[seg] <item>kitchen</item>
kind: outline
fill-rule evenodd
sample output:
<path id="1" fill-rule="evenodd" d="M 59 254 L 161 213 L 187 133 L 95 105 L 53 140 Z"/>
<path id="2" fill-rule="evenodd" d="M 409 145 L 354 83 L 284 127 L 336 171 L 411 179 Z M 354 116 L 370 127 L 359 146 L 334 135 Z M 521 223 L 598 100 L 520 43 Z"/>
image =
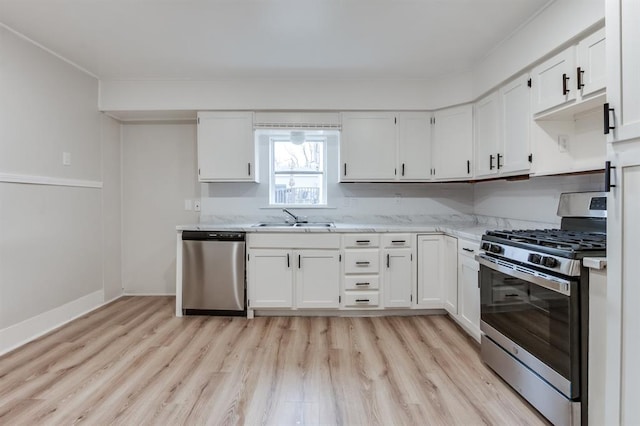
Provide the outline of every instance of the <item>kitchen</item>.
<path id="1" fill-rule="evenodd" d="M 407 78 L 358 80 L 326 79 L 319 71 L 315 79 L 182 80 L 178 79 L 99 79 L 70 65 L 56 49 L 46 53 L 4 26 L 1 45 L 3 58 L 14 58 L 2 62 L 2 175 L 2 257 L 1 308 L 2 352 L 49 330 L 48 324 L 61 324 L 121 295 L 166 295 L 175 293 L 175 229 L 177 225 L 236 218 L 244 223 L 280 217 L 279 210 L 268 209 L 268 185 L 248 183 L 197 183 L 196 110 L 307 111 L 382 110 L 387 111 L 432 110 L 473 101 L 577 37 L 602 24 L 605 13 L 602 2 L 555 1 L 484 58 L 472 72 L 463 71 L 435 81 Z M 494 217 L 523 222 L 559 223 L 556 211 L 559 193 L 603 189 L 602 173 L 566 176 L 542 176 L 522 181 L 490 181 L 475 183 L 337 183 L 337 177 L 330 172 L 328 204 L 335 209 L 318 214 L 310 209 L 302 213 L 309 216 L 334 216 L 338 222 L 366 211 L 375 216 L 426 214 Z M 633 390 L 621 388 L 612 373 L 609 385 L 622 390 L 609 404 L 611 423 L 620 423 L 622 395 Z M 608 254 L 609 283 L 623 282 L 621 268 Z M 608 158 L 621 165 L 635 157 L 619 155 L 618 149 L 631 152 L 627 143 L 611 149 Z M 18 15 L 8 14 L 10 3 L 5 1 L 2 22 L 20 32 Z M 612 311 L 609 326 L 622 328 L 621 313 Z M 46 37 L 29 36 L 47 49 Z M 41 9 L 32 20 L 45 19 L 47 8 Z M 622 245 L 612 253 L 622 262 Z M 633 232 L 633 224 L 625 223 L 626 232 Z M 610 245 L 618 241 L 609 230 Z M 200 200 L 201 214 L 192 208 Z M 558 150 L 554 160 L 564 161 Z M 66 167 L 63 153 L 69 154 Z M 32 267 L 35 255 L 38 267 Z"/>

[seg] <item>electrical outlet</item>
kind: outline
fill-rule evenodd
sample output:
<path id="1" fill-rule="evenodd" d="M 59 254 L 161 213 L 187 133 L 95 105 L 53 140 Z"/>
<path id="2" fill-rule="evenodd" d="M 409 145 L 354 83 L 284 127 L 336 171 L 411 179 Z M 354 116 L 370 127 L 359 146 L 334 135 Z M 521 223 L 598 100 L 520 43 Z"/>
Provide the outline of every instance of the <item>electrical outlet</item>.
<path id="1" fill-rule="evenodd" d="M 62 155 L 62 164 L 65 166 L 70 166 L 71 164 L 71 153 L 69 152 L 63 152 Z"/>
<path id="2" fill-rule="evenodd" d="M 192 204 L 193 204 L 191 199 L 185 199 L 184 202 L 184 209 L 187 211 L 191 211 L 193 208 Z"/>
<path id="3" fill-rule="evenodd" d="M 201 201 L 199 200 L 195 200 L 194 203 L 194 211 L 199 212 L 201 211 Z"/>
<path id="4" fill-rule="evenodd" d="M 569 136 L 567 135 L 559 135 L 558 138 L 558 143 L 559 151 L 565 154 L 568 150 Z"/>

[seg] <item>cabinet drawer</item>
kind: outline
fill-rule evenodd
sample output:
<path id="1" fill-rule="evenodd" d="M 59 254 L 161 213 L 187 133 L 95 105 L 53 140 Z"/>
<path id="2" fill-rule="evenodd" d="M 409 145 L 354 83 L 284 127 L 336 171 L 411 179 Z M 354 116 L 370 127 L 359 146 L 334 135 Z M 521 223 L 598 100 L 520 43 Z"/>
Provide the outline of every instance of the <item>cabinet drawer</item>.
<path id="1" fill-rule="evenodd" d="M 379 293 L 376 291 L 362 291 L 360 292 L 346 292 L 344 306 L 350 307 L 371 306 L 379 306 Z"/>
<path id="2" fill-rule="evenodd" d="M 382 237 L 382 246 L 386 248 L 410 248 L 412 245 L 412 234 L 384 234 Z"/>
<path id="3" fill-rule="evenodd" d="M 350 276 L 344 276 L 344 284 L 345 290 L 360 290 L 379 289 L 379 275 L 352 275 Z"/>
<path id="4" fill-rule="evenodd" d="M 345 250 L 345 274 L 364 274 L 379 273 L 379 249 L 362 249 L 360 250 Z"/>
<path id="5" fill-rule="evenodd" d="M 350 248 L 357 247 L 379 247 L 380 240 L 379 235 L 375 234 L 348 234 L 343 236 L 343 245 Z"/>
<path id="6" fill-rule="evenodd" d="M 466 240 L 462 239 L 458 239 L 458 254 L 474 258 L 479 252 L 480 243 L 473 241 Z"/>

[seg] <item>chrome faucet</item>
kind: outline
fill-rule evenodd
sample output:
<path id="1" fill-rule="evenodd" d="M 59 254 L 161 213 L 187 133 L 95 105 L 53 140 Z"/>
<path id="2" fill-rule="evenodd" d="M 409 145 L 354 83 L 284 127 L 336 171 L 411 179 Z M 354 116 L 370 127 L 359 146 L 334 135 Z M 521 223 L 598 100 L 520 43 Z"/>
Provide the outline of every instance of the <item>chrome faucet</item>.
<path id="1" fill-rule="evenodd" d="M 298 216 L 295 215 L 288 210 L 288 209 L 285 208 L 281 210 L 292 218 L 294 219 L 295 223 L 306 223 L 307 221 L 303 219 L 302 219 Z"/>

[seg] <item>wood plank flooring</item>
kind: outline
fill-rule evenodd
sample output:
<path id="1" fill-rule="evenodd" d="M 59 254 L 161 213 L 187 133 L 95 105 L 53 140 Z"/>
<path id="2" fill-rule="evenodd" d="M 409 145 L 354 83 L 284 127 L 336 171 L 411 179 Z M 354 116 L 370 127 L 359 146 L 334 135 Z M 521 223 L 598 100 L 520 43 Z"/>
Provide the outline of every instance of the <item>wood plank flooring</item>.
<path id="1" fill-rule="evenodd" d="M 174 317 L 174 297 L 124 297 L 0 358 L 0 425 L 47 424 L 199 425 L 204 424 L 289 425 L 405 425 L 546 424 L 545 420 L 480 361 L 477 345 L 463 334 L 449 318 L 442 316 L 351 318 L 323 317 L 264 317 L 255 319 L 216 317 Z"/>

